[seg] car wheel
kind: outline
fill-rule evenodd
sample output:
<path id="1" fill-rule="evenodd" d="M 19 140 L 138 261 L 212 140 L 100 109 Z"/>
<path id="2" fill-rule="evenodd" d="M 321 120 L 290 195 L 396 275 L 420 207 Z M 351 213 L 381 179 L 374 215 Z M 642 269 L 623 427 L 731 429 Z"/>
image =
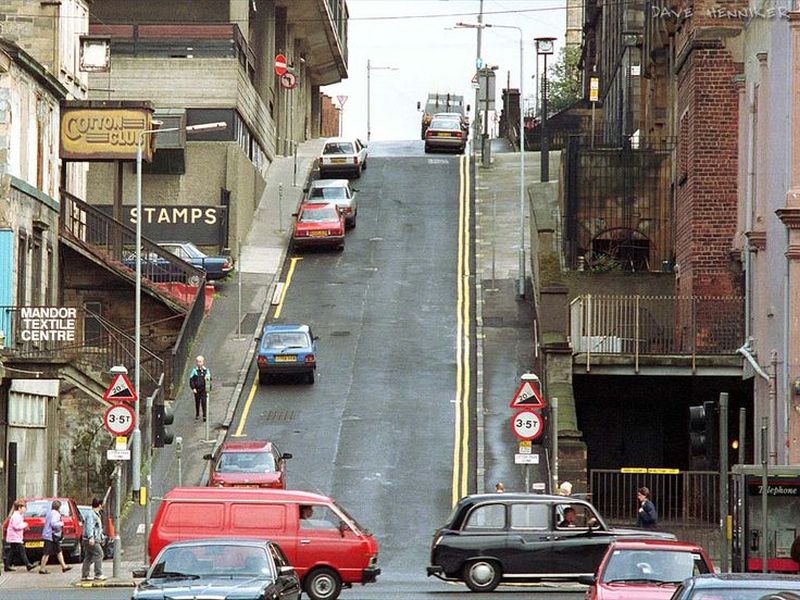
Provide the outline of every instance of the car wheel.
<path id="1" fill-rule="evenodd" d="M 368 167 L 368 162 L 366 158 L 363 163 L 363 170 L 366 170 Z"/>
<path id="2" fill-rule="evenodd" d="M 359 166 L 356 171 L 355 174 L 355 178 L 360 178 L 362 173 L 362 168 L 363 167 Z"/>
<path id="3" fill-rule="evenodd" d="M 351 228 L 355 228 L 356 226 L 356 221 L 357 217 L 355 214 L 354 216 L 350 226 Z"/>
<path id="4" fill-rule="evenodd" d="M 339 596 L 341 589 L 341 581 L 337 573 L 331 569 L 322 567 L 315 569 L 305 577 L 304 586 L 305 591 L 312 600 L 335 600 Z"/>
<path id="5" fill-rule="evenodd" d="M 501 578 L 501 573 L 498 565 L 492 561 L 484 560 L 477 560 L 468 563 L 464 566 L 463 576 L 464 581 L 470 590 L 476 592 L 492 592 L 498 585 Z"/>
<path id="6" fill-rule="evenodd" d="M 426 144 L 424 148 L 424 152 L 427 153 L 431 152 L 430 151 L 430 149 L 428 145 Z"/>
<path id="7" fill-rule="evenodd" d="M 83 552 L 82 543 L 79 541 L 74 550 L 71 554 L 67 557 L 66 562 L 77 563 L 82 562 L 83 558 Z"/>
<path id="8" fill-rule="evenodd" d="M 269 375 L 266 373 L 261 373 L 260 371 L 259 376 L 259 383 L 262 384 L 267 384 L 269 381 Z"/>
<path id="9" fill-rule="evenodd" d="M 314 371 L 310 371 L 310 372 L 306 374 L 305 379 L 308 384 L 314 384 L 315 380 L 315 373 Z"/>

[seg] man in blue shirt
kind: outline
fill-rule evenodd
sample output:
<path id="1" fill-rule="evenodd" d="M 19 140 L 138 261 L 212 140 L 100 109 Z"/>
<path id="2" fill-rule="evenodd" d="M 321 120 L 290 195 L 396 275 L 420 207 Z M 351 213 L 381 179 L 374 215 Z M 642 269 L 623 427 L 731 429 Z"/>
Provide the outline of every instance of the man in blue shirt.
<path id="1" fill-rule="evenodd" d="M 102 502 L 95 497 L 92 501 L 92 510 L 87 516 L 84 525 L 83 539 L 84 557 L 82 568 L 82 581 L 104 580 L 108 578 L 102 572 L 103 551 L 102 546 L 104 539 L 102 520 L 100 514 L 102 507 Z M 94 565 L 94 574 L 91 573 L 92 565 Z"/>

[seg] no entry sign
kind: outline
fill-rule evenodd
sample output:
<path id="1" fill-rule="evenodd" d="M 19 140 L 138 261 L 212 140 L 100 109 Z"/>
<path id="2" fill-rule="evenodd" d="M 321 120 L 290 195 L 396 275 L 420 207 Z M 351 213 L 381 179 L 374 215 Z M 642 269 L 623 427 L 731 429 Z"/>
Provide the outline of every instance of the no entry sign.
<path id="1" fill-rule="evenodd" d="M 288 64 L 286 56 L 282 54 L 278 54 L 275 59 L 274 68 L 276 75 L 281 76 L 287 72 L 288 68 Z"/>

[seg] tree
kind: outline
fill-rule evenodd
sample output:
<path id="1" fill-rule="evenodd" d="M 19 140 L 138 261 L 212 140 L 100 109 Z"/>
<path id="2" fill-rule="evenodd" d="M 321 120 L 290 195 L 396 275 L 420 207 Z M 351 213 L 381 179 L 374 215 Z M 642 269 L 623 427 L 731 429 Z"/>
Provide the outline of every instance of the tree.
<path id="1" fill-rule="evenodd" d="M 549 68 L 548 79 L 548 111 L 551 115 L 569 107 L 582 97 L 581 82 L 581 73 L 578 67 L 581 51 L 579 47 L 571 46 L 562 48 L 557 62 Z"/>

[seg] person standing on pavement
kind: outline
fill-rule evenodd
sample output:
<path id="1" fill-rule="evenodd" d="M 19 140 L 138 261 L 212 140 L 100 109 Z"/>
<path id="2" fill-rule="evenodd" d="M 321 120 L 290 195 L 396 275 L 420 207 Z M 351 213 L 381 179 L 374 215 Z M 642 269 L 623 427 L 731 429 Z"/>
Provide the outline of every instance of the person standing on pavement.
<path id="1" fill-rule="evenodd" d="M 648 487 L 640 487 L 637 491 L 637 501 L 639 502 L 638 515 L 638 526 L 644 528 L 655 528 L 657 523 L 657 515 L 655 506 L 650 497 L 652 495 Z"/>
<path id="2" fill-rule="evenodd" d="M 26 508 L 24 500 L 19 499 L 14 502 L 13 511 L 10 517 L 6 532 L 6 540 L 9 545 L 9 550 L 5 555 L 5 571 L 10 572 L 14 571 L 13 565 L 15 557 L 19 559 L 29 572 L 34 568 L 34 564 L 30 562 L 27 556 L 23 540 L 24 530 L 28 528 L 29 524 L 24 520 L 24 515 Z"/>
<path id="3" fill-rule="evenodd" d="M 42 574 L 49 574 L 46 568 L 49 558 L 52 556 L 56 557 L 62 568 L 63 573 L 72 569 L 66 565 L 60 545 L 63 534 L 63 522 L 60 511 L 61 503 L 59 500 L 54 500 L 51 505 L 51 509 L 46 516 L 45 522 L 42 533 L 44 541 L 44 546 L 43 555 L 39 571 Z"/>
<path id="4" fill-rule="evenodd" d="M 103 551 L 102 546 L 104 539 L 104 535 L 100 513 L 102 509 L 102 503 L 99 499 L 95 498 L 91 502 L 92 510 L 88 515 L 84 524 L 83 540 L 84 558 L 82 568 L 82 581 L 105 580 L 108 578 L 102 572 L 103 562 Z M 90 573 L 93 566 L 94 574 Z"/>
<path id="5" fill-rule="evenodd" d="M 189 384 L 193 392 L 195 400 L 195 411 L 196 413 L 195 420 L 199 420 L 201 411 L 202 411 L 203 421 L 207 421 L 207 395 L 210 388 L 211 378 L 210 370 L 205 365 L 204 357 L 201 355 L 196 357 L 196 365 L 190 373 Z"/>

